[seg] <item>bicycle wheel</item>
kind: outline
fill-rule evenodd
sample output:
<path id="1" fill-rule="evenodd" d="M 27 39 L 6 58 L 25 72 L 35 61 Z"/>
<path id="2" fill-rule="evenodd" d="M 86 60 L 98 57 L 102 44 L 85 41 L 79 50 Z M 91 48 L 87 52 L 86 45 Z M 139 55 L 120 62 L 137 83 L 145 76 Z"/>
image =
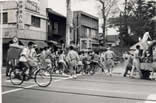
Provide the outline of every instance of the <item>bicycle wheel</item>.
<path id="1" fill-rule="evenodd" d="M 17 68 L 14 69 L 12 69 L 10 73 L 10 80 L 13 85 L 21 85 L 23 83 L 24 79 L 22 74 L 24 73 L 19 69 Z"/>
<path id="2" fill-rule="evenodd" d="M 51 71 L 49 71 L 45 69 L 39 69 L 35 74 L 35 81 L 38 85 L 38 86 L 42 87 L 46 87 L 50 85 L 52 81 L 52 76 L 50 72 Z"/>

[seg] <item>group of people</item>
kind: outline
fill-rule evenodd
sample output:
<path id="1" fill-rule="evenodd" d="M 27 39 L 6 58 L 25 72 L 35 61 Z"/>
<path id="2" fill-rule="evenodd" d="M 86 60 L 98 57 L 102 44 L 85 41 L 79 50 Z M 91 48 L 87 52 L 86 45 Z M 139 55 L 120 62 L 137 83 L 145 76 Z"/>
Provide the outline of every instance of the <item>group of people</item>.
<path id="1" fill-rule="evenodd" d="M 137 70 L 139 74 L 139 77 L 142 78 L 143 78 L 143 75 L 141 71 L 141 63 L 142 59 L 148 56 L 149 54 L 146 52 L 142 53 L 144 52 L 141 50 L 139 45 L 137 45 L 136 47 L 136 51 L 135 49 L 134 53 L 126 52 L 123 54 L 124 63 L 124 67 L 125 71 L 123 75 L 125 78 L 127 75 L 129 70 L 130 72 L 130 78 L 134 78 L 134 74 L 135 70 Z"/>
<path id="2" fill-rule="evenodd" d="M 7 65 L 6 76 L 9 76 L 9 70 L 11 65 L 14 64 L 14 66 L 19 64 L 26 67 L 24 71 L 30 70 L 29 71 L 30 76 L 32 71 L 33 67 L 38 65 L 38 62 L 42 63 L 44 67 L 50 66 L 49 67 L 49 68 L 53 68 L 53 66 L 57 67 L 59 67 L 54 69 L 57 69 L 52 72 L 58 72 L 62 74 L 64 74 L 68 72 L 72 77 L 76 78 L 76 74 L 79 73 L 83 73 L 87 74 L 91 72 L 95 72 L 97 68 L 101 68 L 103 73 L 104 71 L 105 73 L 105 69 L 107 69 L 110 76 L 112 75 L 112 71 L 114 64 L 114 60 L 115 54 L 109 47 L 107 51 L 97 52 L 91 51 L 93 52 L 80 52 L 76 51 L 74 47 L 72 46 L 66 49 L 59 49 L 56 51 L 50 46 L 42 48 L 39 49 L 35 43 L 33 42 L 28 42 L 27 46 L 23 46 L 19 45 L 19 41 L 17 37 L 13 38 L 13 43 L 10 44 L 10 48 L 8 51 L 7 62 L 8 64 Z M 11 50 L 14 48 L 18 48 L 18 50 Z M 16 52 L 16 58 L 15 56 L 12 52 Z"/>
<path id="3" fill-rule="evenodd" d="M 42 64 L 46 69 L 47 65 L 48 67 L 53 69 L 53 72 L 59 73 L 64 75 L 68 73 L 70 75 L 75 78 L 76 78 L 77 73 L 88 74 L 94 74 L 96 71 L 101 69 L 102 73 L 107 71 L 110 76 L 112 76 L 112 72 L 115 65 L 114 59 L 117 57 L 110 47 L 105 50 L 98 52 L 90 51 L 92 52 L 79 52 L 73 47 L 75 46 L 70 46 L 69 48 L 63 49 L 59 49 L 55 51 L 52 46 L 45 47 L 39 49 L 35 43 L 33 42 L 28 42 L 27 46 L 24 46 L 20 45 L 18 38 L 15 37 L 10 45 L 9 44 L 10 47 L 8 51 L 7 59 L 7 63 L 6 76 L 9 76 L 10 68 L 12 66 L 21 65 L 26 67 L 24 71 L 30 70 L 29 71 L 30 76 L 32 71 L 33 67 L 38 65 L 38 62 L 42 63 Z M 124 67 L 125 71 L 123 75 L 125 77 L 127 76 L 128 72 L 129 70 L 130 72 L 130 77 L 133 78 L 135 70 L 137 70 L 141 79 L 143 77 L 143 75 L 140 68 L 140 62 L 142 57 L 141 52 L 140 46 L 138 44 L 135 51 L 134 51 L 132 55 L 129 51 L 124 53 L 122 58 L 124 59 Z M 18 48 L 16 49 L 13 48 Z M 54 68 L 55 65 L 55 70 Z"/>

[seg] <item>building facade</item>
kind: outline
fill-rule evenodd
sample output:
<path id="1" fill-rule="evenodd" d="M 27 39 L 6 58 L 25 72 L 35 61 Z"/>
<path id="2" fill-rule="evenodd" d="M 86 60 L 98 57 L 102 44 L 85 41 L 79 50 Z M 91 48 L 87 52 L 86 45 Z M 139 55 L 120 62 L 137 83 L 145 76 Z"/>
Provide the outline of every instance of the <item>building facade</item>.
<path id="1" fill-rule="evenodd" d="M 66 28 L 66 17 L 60 14 L 49 8 L 47 8 L 48 18 L 48 38 L 46 39 L 51 40 L 58 42 L 65 43 Z"/>
<path id="2" fill-rule="evenodd" d="M 8 1 L 2 2 L 3 4 L 3 38 L 11 38 L 15 36 L 19 37 L 17 38 L 26 39 L 42 40 L 46 40 L 47 38 L 47 21 L 46 6 L 47 8 L 46 0 L 39 0 L 38 2 L 34 2 L 34 0 L 19 0 L 18 2 L 14 1 Z"/>
<path id="3" fill-rule="evenodd" d="M 82 11 L 74 11 L 73 16 L 74 25 L 73 26 L 73 30 L 74 32 L 71 40 L 75 43 L 75 44 L 80 46 L 80 51 L 88 51 L 92 50 L 97 47 L 98 44 L 99 46 L 98 35 L 97 37 L 98 33 L 99 24 L 98 20 L 99 21 L 97 17 L 91 15 Z"/>
<path id="4" fill-rule="evenodd" d="M 36 42 L 38 45 L 43 44 L 42 42 L 47 39 L 47 17 L 46 8 L 48 5 L 48 1 L 46 0 L 17 0 L 19 1 L 13 0 L 15 1 L 0 1 L 0 5 L 3 5 L 3 58 L 7 57 L 6 56 L 6 52 L 8 49 L 8 43 L 14 36 L 18 37 L 26 46 L 26 44 L 29 40 L 33 41 L 37 41 Z"/>

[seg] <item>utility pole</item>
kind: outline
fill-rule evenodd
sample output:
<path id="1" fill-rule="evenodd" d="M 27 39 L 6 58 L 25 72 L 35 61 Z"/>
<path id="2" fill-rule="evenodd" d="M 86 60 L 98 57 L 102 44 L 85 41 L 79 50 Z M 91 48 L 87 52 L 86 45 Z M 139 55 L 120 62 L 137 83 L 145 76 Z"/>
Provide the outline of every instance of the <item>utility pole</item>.
<path id="1" fill-rule="evenodd" d="M 0 62 L 0 66 L 1 70 L 0 68 L 0 74 L 3 74 L 2 73 L 3 57 L 2 55 L 3 51 L 2 53 L 3 49 L 3 41 L 2 43 L 3 39 L 3 4 L 1 3 L 3 3 L 1 0 L 0 7 L 0 15 L 1 13 L 0 18 L 1 18 L 0 22 L 1 20 L 0 27 L 0 59 L 1 57 Z M 2 75 L 1 75 L 0 80 L 0 84 L 3 84 L 1 83 L 2 79 L 1 81 L 2 78 Z M 1 91 L 2 89 L 1 88 L 3 87 L 0 87 L 0 92 L 3 92 Z M 0 97 L 0 101 L 1 99 L 2 100 L 2 97 Z M 2 102 L 2 101 L 1 101 L 1 102 Z"/>
<path id="2" fill-rule="evenodd" d="M 16 35 L 14 36 L 18 37 L 18 33 L 19 29 L 18 31 L 19 26 L 18 28 L 18 22 L 19 10 L 19 5 L 17 0 L 16 2 L 17 6 L 16 19 L 16 23 L 17 21 L 16 25 L 17 29 L 16 30 Z"/>
<path id="3" fill-rule="evenodd" d="M 67 8 L 67 13 L 66 26 L 66 45 L 64 46 L 69 47 L 70 45 L 70 37 L 73 35 L 71 35 L 72 21 L 72 17 L 71 4 L 71 0 L 66 0 Z"/>
<path id="4" fill-rule="evenodd" d="M 128 16 L 127 11 L 127 4 L 128 4 L 127 0 L 125 0 L 125 4 L 124 13 L 124 18 L 125 30 L 125 36 L 129 35 L 128 34 L 128 23 L 127 25 L 128 21 L 127 23 Z"/>
<path id="5" fill-rule="evenodd" d="M 103 25 L 102 24 L 103 32 L 103 43 L 105 46 L 106 36 L 105 38 L 106 26 L 106 20 L 105 9 L 106 9 L 105 5 L 105 1 L 101 0 L 98 1 L 102 4 L 102 11 Z"/>

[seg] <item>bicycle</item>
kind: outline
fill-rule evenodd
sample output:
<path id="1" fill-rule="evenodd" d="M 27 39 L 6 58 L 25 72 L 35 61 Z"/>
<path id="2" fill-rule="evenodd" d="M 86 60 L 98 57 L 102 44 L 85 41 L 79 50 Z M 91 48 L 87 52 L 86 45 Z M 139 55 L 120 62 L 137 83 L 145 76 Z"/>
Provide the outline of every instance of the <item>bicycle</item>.
<path id="1" fill-rule="evenodd" d="M 31 78 L 31 75 L 32 75 L 34 75 L 33 80 L 34 78 L 35 83 L 40 87 L 46 87 L 50 85 L 52 81 L 52 76 L 51 72 L 46 69 L 48 68 L 43 68 L 41 63 L 39 62 L 38 61 L 37 66 L 32 67 L 32 71 L 30 76 L 29 74 L 28 76 L 28 72 L 27 74 L 28 70 L 27 68 L 27 71 L 24 71 L 26 68 L 27 67 L 23 66 L 22 67 L 18 64 L 19 65 L 15 67 L 11 70 L 10 75 L 10 79 L 12 84 L 15 85 L 20 85 L 26 80 L 32 79 Z"/>

